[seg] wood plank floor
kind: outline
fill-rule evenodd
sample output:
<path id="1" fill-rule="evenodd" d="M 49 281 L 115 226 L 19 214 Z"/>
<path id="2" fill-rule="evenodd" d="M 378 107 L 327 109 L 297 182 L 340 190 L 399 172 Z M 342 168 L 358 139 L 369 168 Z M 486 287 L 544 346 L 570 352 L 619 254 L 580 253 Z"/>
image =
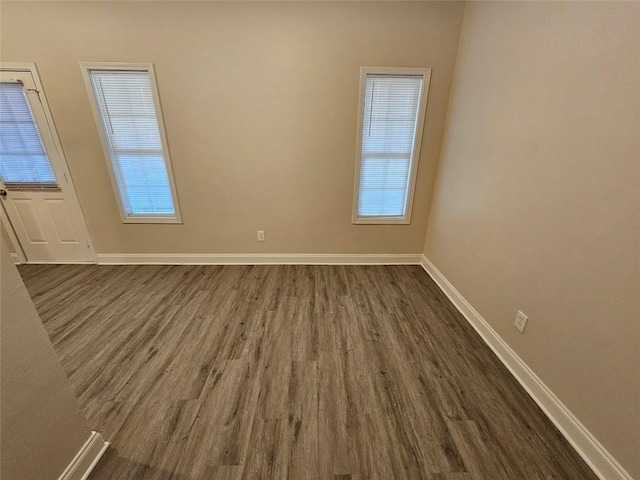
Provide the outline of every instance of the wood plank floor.
<path id="1" fill-rule="evenodd" d="M 596 478 L 419 266 L 20 266 L 20 270 L 92 429 L 100 431 L 113 445 L 91 476 L 91 480 L 132 479 L 427 479 L 431 480 L 510 479 L 592 479 Z"/>

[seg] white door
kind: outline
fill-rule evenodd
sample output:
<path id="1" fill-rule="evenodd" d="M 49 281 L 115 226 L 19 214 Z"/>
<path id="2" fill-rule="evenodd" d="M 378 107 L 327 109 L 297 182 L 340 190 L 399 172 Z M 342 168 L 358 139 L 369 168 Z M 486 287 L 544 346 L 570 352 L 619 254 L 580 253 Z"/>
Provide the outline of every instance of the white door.
<path id="1" fill-rule="evenodd" d="M 94 254 L 86 226 L 71 184 L 66 173 L 66 168 L 42 91 L 33 65 L 24 69 L 0 70 L 0 198 L 13 232 L 29 263 L 64 262 L 94 262 Z"/>

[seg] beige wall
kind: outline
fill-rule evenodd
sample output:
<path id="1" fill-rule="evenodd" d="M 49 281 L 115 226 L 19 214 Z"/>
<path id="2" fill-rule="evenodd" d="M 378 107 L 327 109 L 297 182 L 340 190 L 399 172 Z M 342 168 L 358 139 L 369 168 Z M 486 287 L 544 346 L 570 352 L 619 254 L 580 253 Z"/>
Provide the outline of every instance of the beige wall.
<path id="1" fill-rule="evenodd" d="M 0 277 L 0 392 L 1 416 L 0 451 L 2 480 L 56 480 L 73 459 L 90 435 L 67 378 L 20 276 L 9 255 L 6 243 L 3 238 L 1 242 Z"/>
<path id="2" fill-rule="evenodd" d="M 640 5 L 636 3 L 468 3 L 466 7 L 443 146 L 424 253 L 630 473 L 640 479 L 640 375 L 640 333 L 638 312 L 640 308 L 640 143 Z M 524 336 L 511 326 L 519 308 L 531 317 Z"/>
<path id="3" fill-rule="evenodd" d="M 6 61 L 34 61 L 37 65 L 87 220 L 99 253 L 418 253 L 422 248 L 463 7 L 459 2 L 396 3 L 148 2 L 2 2 L 0 57 Z M 183 225 L 124 225 L 121 221 L 78 65 L 79 61 L 154 62 L 184 221 Z M 433 73 L 411 226 L 351 225 L 359 74 L 360 65 L 431 66 Z M 256 243 L 257 229 L 266 230 L 266 243 Z"/>
<path id="4" fill-rule="evenodd" d="M 98 253 L 262 252 L 315 253 L 418 253 L 430 218 L 424 252 L 559 397 L 634 476 L 640 477 L 638 339 L 640 214 L 639 209 L 639 5 L 607 3 L 471 3 L 467 4 L 436 188 L 431 206 L 432 188 L 462 16 L 460 3 L 266 3 L 2 2 L 1 9 L 1 60 L 36 62 Z M 78 61 L 154 62 L 185 225 L 122 225 L 79 70 Z M 411 226 L 354 226 L 350 223 L 357 116 L 358 70 L 361 65 L 432 66 L 433 75 Z M 526 312 L 531 319 L 524 336 L 511 327 L 517 308 Z M 267 241 L 261 245 L 255 241 L 255 230 L 266 229 Z"/>

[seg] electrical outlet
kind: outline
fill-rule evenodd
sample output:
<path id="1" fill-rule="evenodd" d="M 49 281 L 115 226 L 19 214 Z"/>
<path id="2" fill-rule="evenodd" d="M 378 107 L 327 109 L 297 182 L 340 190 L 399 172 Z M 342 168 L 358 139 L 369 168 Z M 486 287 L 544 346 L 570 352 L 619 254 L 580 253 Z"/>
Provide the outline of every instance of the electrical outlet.
<path id="1" fill-rule="evenodd" d="M 518 311 L 514 322 L 514 326 L 522 333 L 524 333 L 524 330 L 528 320 L 528 318 L 523 312 L 519 311 Z"/>
<path id="2" fill-rule="evenodd" d="M 258 231 L 257 232 L 257 238 L 258 242 L 264 242 L 265 240 L 265 232 L 260 230 Z"/>

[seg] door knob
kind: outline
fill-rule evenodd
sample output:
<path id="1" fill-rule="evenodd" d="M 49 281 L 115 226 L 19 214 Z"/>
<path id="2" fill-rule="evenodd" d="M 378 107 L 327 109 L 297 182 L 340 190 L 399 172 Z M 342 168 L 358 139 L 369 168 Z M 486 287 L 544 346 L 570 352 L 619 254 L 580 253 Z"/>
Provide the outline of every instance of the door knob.
<path id="1" fill-rule="evenodd" d="M 6 197 L 7 195 L 7 194 L 6 190 L 2 189 L 0 189 L 0 196 Z"/>

